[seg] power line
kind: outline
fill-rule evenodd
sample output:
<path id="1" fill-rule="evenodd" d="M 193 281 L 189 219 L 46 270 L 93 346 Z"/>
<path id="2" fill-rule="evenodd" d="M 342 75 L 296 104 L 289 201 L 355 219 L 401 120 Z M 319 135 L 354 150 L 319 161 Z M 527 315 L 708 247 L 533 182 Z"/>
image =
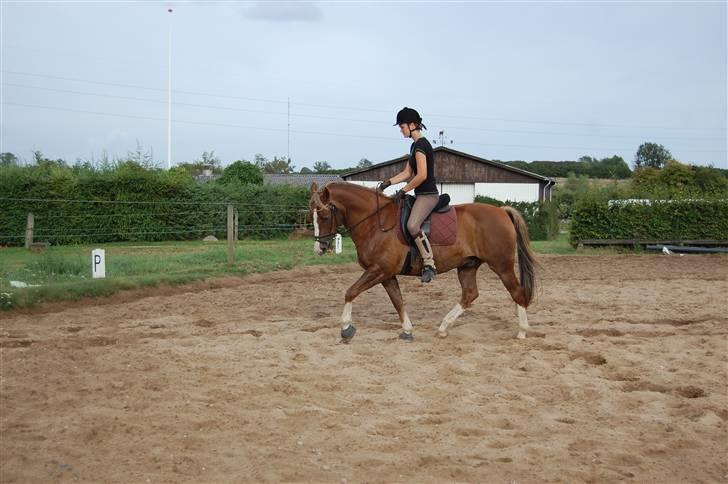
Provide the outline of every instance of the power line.
<path id="1" fill-rule="evenodd" d="M 428 113 L 430 118 L 440 117 L 444 118 L 467 119 L 528 124 L 549 124 L 569 126 L 610 127 L 641 129 L 690 130 L 716 130 L 725 131 L 725 127 L 718 128 L 708 127 L 691 127 L 657 126 L 610 124 L 596 123 L 580 123 L 549 120 L 538 121 L 519 119 L 460 115 L 436 113 Z M 143 86 L 65 77 L 8 70 L 2 71 L 13 74 L 95 84 L 156 91 L 166 91 L 165 89 Z M 327 105 L 299 102 L 290 102 L 295 105 L 340 110 L 385 113 L 391 114 L 392 109 L 379 109 L 357 106 Z M 286 104 L 287 100 L 278 100 L 259 98 L 235 96 L 195 91 L 172 90 L 176 93 L 251 101 L 255 101 L 282 104 Z"/>
<path id="2" fill-rule="evenodd" d="M 166 89 L 130 84 L 117 83 L 105 81 L 100 81 L 49 75 L 7 70 L 3 70 L 3 72 L 12 74 L 61 80 L 118 87 L 155 91 L 166 92 Z M 173 93 L 196 95 L 229 99 L 285 104 L 287 101 L 248 97 L 225 95 L 173 89 Z"/>
<path id="3" fill-rule="evenodd" d="M 290 113 L 290 107 L 288 112 L 269 111 L 191 103 L 179 102 L 172 102 L 173 105 L 230 111 L 285 116 L 289 117 L 288 126 L 289 131 L 288 150 L 290 154 L 290 116 L 295 117 L 330 120 L 381 125 L 380 121 L 367 120 L 315 115 Z M 645 135 L 623 135 L 592 133 L 580 133 L 526 130 L 458 126 L 448 125 L 444 128 L 473 131 L 490 132 L 498 132 L 522 134 L 555 135 L 608 138 L 645 138 Z M 90 96 L 146 102 L 166 105 L 167 101 L 146 98 L 87 92 L 27 85 L 4 82 L 3 85 L 15 87 Z M 700 137 L 678 136 L 660 136 L 661 138 L 671 140 L 690 140 L 699 141 L 724 139 L 720 137 Z"/>
<path id="4" fill-rule="evenodd" d="M 524 148 L 556 149 L 560 150 L 564 149 L 588 151 L 632 151 L 634 147 L 588 147 L 533 145 L 515 144 L 487 143 L 458 140 L 458 144 L 466 144 L 486 146 L 518 147 Z M 87 114 L 159 121 L 167 121 L 162 118 L 89 111 L 47 106 L 7 102 L 1 104 L 8 105 L 63 111 Z M 208 126 L 228 127 L 233 128 L 285 132 L 286 128 L 268 128 L 249 126 L 235 125 L 231 124 L 181 120 L 173 120 L 173 122 L 178 123 Z M 371 139 L 393 141 L 392 137 L 371 136 L 350 134 L 321 132 L 305 130 L 293 130 L 292 133 L 354 138 L 363 139 Z M 697 149 L 681 150 L 681 151 L 694 153 L 713 152 L 724 152 L 720 149 L 713 150 Z"/>

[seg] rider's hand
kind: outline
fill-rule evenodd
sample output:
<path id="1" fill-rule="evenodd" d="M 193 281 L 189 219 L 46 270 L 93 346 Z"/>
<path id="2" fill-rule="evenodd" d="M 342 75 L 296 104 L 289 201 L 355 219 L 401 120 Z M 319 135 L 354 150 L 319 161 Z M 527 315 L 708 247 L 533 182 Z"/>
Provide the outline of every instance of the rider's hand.
<path id="1" fill-rule="evenodd" d="M 391 185 L 391 181 L 387 180 L 382 182 L 377 186 L 377 190 L 381 191 L 382 192 Z"/>
<path id="2" fill-rule="evenodd" d="M 398 204 L 403 200 L 405 196 L 405 192 L 401 189 L 396 192 L 396 193 L 393 197 L 393 203 Z"/>

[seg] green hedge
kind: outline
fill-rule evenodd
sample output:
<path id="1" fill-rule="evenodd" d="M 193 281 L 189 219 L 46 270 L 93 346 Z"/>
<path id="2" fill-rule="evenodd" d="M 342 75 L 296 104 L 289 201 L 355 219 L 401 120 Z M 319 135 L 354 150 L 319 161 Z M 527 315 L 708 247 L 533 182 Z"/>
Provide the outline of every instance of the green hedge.
<path id="1" fill-rule="evenodd" d="M 525 220 L 529 230 L 529 236 L 531 240 L 553 240 L 558 234 L 558 228 L 559 220 L 557 207 L 555 203 L 551 202 L 502 202 L 496 199 L 484 196 L 476 196 L 475 202 L 480 203 L 484 203 L 497 206 L 503 206 L 507 205 L 516 209 L 521 213 Z"/>
<path id="2" fill-rule="evenodd" d="M 308 205 L 308 189 L 301 187 L 210 183 L 197 185 L 188 174 L 173 171 L 150 170 L 131 164 L 108 171 L 78 171 L 61 167 L 4 167 L 0 169 L 0 245 L 23 245 L 27 214 L 33 212 L 35 219 L 34 241 L 58 244 L 127 241 L 192 240 L 212 234 L 219 238 L 226 237 L 227 204 L 233 204 L 238 211 L 240 235 L 268 238 L 287 234 L 293 225 L 301 221 L 301 211 Z M 79 200 L 72 202 L 24 201 L 19 199 L 40 199 Z"/>
<path id="3" fill-rule="evenodd" d="M 570 242 L 575 248 L 581 240 L 590 239 L 661 239 L 666 240 L 695 239 L 728 240 L 728 200 L 694 200 L 654 201 L 647 203 L 621 201 L 610 206 L 609 202 L 589 199 L 580 202 L 575 206 L 571 227 Z"/>

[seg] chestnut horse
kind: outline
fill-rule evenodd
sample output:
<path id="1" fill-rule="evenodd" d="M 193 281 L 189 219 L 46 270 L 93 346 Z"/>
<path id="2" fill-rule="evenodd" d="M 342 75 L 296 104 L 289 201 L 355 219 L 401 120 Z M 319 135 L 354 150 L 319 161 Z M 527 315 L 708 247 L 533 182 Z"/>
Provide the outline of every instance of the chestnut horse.
<path id="1" fill-rule="evenodd" d="M 319 191 L 316 183 L 312 183 L 309 207 L 312 213 L 314 229 L 314 251 L 320 256 L 329 249 L 339 227 L 344 226 L 351 236 L 357 250 L 358 262 L 365 272 L 347 291 L 342 318 L 341 336 L 344 342 L 350 342 L 356 330 L 352 323 L 352 303 L 358 295 L 378 284 L 382 284 L 399 316 L 402 326 L 401 339 L 412 340 L 413 325 L 405 309 L 397 279 L 410 249 L 397 239 L 397 207 L 389 197 L 376 190 L 347 182 L 335 182 L 327 185 Z M 457 269 L 462 292 L 460 300 L 443 319 L 438 330 L 438 337 L 447 338 L 447 328 L 469 307 L 478 296 L 476 277 L 478 268 L 484 263 L 498 275 L 516 304 L 519 323 L 518 338 L 525 338 L 529 327 L 526 309 L 532 301 L 535 288 L 534 255 L 530 247 L 527 227 L 520 213 L 512 207 L 501 208 L 479 203 L 455 205 L 458 223 L 456 243 L 448 246 L 432 246 L 438 274 Z M 423 263 L 418 257 L 411 275 L 419 275 Z M 514 272 L 517 253 L 520 279 Z"/>

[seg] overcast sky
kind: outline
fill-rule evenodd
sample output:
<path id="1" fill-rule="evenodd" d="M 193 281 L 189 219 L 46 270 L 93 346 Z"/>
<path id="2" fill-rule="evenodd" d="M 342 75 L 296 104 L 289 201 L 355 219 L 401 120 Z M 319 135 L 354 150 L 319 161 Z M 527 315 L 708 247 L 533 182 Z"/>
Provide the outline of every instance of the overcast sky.
<path id="1" fill-rule="evenodd" d="M 353 166 L 363 157 L 379 163 L 407 152 L 409 144 L 393 125 L 397 110 L 406 105 L 418 109 L 429 129 L 424 133 L 433 140 L 443 128 L 453 148 L 493 160 L 574 160 L 585 154 L 599 158 L 618 154 L 630 163 L 641 142 L 662 143 L 680 161 L 728 168 L 726 132 L 726 2 L 580 2 L 376 3 L 314 2 L 310 3 L 56 2 L 11 2 L 1 1 L 1 148 L 28 160 L 37 149 L 49 157 L 69 160 L 99 158 L 104 149 L 112 156 L 124 156 L 139 143 L 164 165 L 167 157 L 167 88 L 168 28 L 172 23 L 172 163 L 190 161 L 211 150 L 226 164 L 238 159 L 252 160 L 255 154 L 286 156 L 288 152 L 288 97 L 290 101 L 290 154 L 297 169 L 324 160 L 339 168 Z"/>

